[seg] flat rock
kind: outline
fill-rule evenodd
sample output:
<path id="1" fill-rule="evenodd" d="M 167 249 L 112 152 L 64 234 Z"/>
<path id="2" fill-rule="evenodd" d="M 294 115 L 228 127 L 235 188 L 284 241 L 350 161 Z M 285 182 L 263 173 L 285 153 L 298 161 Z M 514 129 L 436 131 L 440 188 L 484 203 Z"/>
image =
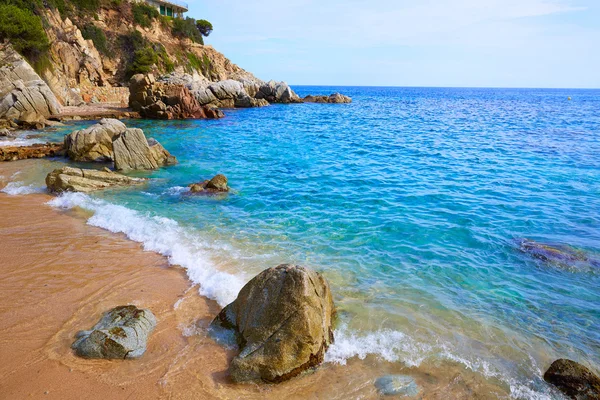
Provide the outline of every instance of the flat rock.
<path id="1" fill-rule="evenodd" d="M 303 98 L 303 102 L 310 103 L 326 103 L 335 104 L 350 103 L 353 101 L 350 97 L 343 95 L 339 93 L 335 93 L 328 96 L 323 96 L 321 95 L 317 96 L 309 95 Z"/>
<path id="2" fill-rule="evenodd" d="M 233 331 L 241 352 L 232 360 L 229 370 L 231 378 L 237 382 L 259 380 L 276 383 L 284 381 L 320 364 L 328 347 L 333 341 L 332 321 L 334 316 L 334 306 L 328 283 L 320 274 L 306 267 L 285 264 L 263 271 L 244 286 L 235 301 L 224 308 L 210 325 L 215 329 L 224 329 Z"/>
<path id="3" fill-rule="evenodd" d="M 77 339 L 72 346 L 78 356 L 85 358 L 121 359 L 140 357 L 146 351 L 147 339 L 156 326 L 156 318 L 150 310 L 138 308 L 132 305 L 116 307 L 105 313 L 99 322 L 90 331 L 81 331 L 76 335 Z"/>
<path id="4" fill-rule="evenodd" d="M 412 377 L 405 375 L 387 375 L 376 380 L 375 385 L 379 393 L 386 396 L 390 396 L 413 397 L 417 396 L 420 390 L 418 386 Z"/>
<path id="5" fill-rule="evenodd" d="M 0 147 L 0 161 L 13 161 L 32 158 L 39 158 L 61 156 L 65 153 L 63 144 L 59 143 L 47 143 L 45 144 L 35 144 L 28 146 L 12 146 Z"/>
<path id="6" fill-rule="evenodd" d="M 600 378 L 590 370 L 584 366 L 574 361 L 566 359 L 559 359 L 554 361 L 544 375 L 544 380 L 549 383 L 557 387 L 560 391 L 571 399 L 580 400 L 595 400 L 600 399 Z"/>
<path id="7" fill-rule="evenodd" d="M 58 193 L 63 192 L 90 192 L 117 186 L 128 186 L 145 182 L 146 179 L 130 177 L 107 170 L 102 171 L 89 169 L 84 169 L 69 167 L 65 167 L 55 170 L 47 175 L 46 180 L 46 184 L 50 192 Z"/>

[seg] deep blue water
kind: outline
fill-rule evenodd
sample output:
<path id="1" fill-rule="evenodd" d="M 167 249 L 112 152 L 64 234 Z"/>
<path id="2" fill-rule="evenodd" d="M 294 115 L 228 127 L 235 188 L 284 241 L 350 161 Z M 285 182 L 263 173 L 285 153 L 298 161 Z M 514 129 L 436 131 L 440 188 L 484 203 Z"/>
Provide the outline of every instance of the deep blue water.
<path id="1" fill-rule="evenodd" d="M 180 161 L 179 165 L 151 173 L 152 182 L 144 188 L 94 194 L 95 200 L 70 199 L 96 211 L 94 224 L 125 233 L 188 268 L 191 279 L 202 285 L 201 292 L 224 303 L 234 298 L 240 285 L 260 270 L 286 261 L 315 267 L 330 280 L 340 314 L 338 347 L 331 350 L 329 358 L 334 361 L 362 354 L 351 342 L 356 337 L 366 338 L 360 346 L 387 359 L 415 364 L 435 357 L 457 360 L 480 372 L 539 394 L 548 392 L 539 376 L 554 358 L 568 357 L 600 370 L 600 272 L 592 268 L 565 268 L 538 260 L 519 251 L 518 240 L 524 238 L 572 246 L 597 257 L 600 253 L 600 90 L 317 87 L 294 87 L 299 95 L 341 92 L 354 98 L 351 105 L 310 104 L 273 106 L 259 109 L 226 110 L 226 118 L 215 121 L 127 121 L 161 142 Z M 234 192 L 223 199 L 191 196 L 184 189 L 188 184 L 209 178 L 217 173 L 225 173 Z M 401 333 L 405 343 L 389 342 L 392 332 Z M 104 202 L 128 208 L 108 207 Z"/>

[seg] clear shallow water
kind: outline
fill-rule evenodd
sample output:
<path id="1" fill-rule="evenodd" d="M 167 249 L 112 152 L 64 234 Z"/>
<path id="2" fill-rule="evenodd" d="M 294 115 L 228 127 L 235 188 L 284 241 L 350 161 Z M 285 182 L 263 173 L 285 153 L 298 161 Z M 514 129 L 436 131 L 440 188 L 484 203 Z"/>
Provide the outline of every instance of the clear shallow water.
<path id="1" fill-rule="evenodd" d="M 540 398 L 553 395 L 540 378 L 552 359 L 567 356 L 600 370 L 600 270 L 564 270 L 536 260 L 518 250 L 518 238 L 568 244 L 597 255 L 600 251 L 600 91 L 559 90 L 296 87 L 299 95 L 341 92 L 354 98 L 351 105 L 308 104 L 226 111 L 226 118 L 218 121 L 129 121 L 127 125 L 139 127 L 177 156 L 181 164 L 149 174 L 154 180 L 144 188 L 100 193 L 93 196 L 70 195 L 53 202 L 58 206 L 80 205 L 96 212 L 90 223 L 130 236 L 187 268 L 191 279 L 201 284 L 200 292 L 224 304 L 233 299 L 244 282 L 262 269 L 286 262 L 305 264 L 322 271 L 330 281 L 340 313 L 337 342 L 328 354 L 329 361 L 342 362 L 350 357 L 374 353 L 390 361 L 418 365 L 442 359 L 453 360 L 509 386 L 513 397 Z M 185 186 L 218 173 L 226 173 L 234 193 L 223 199 L 189 196 Z M 48 135 L 59 140 L 69 127 Z"/>

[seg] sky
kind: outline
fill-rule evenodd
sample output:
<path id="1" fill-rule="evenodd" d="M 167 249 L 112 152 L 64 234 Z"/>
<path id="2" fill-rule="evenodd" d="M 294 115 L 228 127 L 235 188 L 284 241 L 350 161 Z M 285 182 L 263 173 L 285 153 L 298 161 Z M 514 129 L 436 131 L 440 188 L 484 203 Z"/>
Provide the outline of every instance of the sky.
<path id="1" fill-rule="evenodd" d="M 235 63 L 264 80 L 273 79 L 295 85 L 420 86 L 461 87 L 600 88 L 600 0 L 319 0 L 216 0 L 183 0 L 189 3 L 189 17 L 210 20 L 215 30 L 204 42 L 223 53 Z"/>

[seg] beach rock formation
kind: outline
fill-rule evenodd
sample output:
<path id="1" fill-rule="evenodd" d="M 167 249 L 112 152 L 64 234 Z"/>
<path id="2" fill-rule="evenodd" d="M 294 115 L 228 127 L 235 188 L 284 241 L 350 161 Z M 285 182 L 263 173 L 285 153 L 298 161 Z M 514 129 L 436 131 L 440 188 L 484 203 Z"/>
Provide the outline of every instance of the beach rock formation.
<path id="1" fill-rule="evenodd" d="M 334 317 L 334 305 L 328 283 L 319 273 L 302 266 L 285 264 L 265 270 L 255 277 L 242 288 L 236 300 L 222 310 L 212 323 L 213 328 L 233 329 L 241 352 L 232 360 L 229 371 L 234 381 L 262 380 L 268 382 L 280 382 L 291 378 L 310 368 L 320 364 L 328 347 L 333 341 L 332 321 Z"/>
<path id="2" fill-rule="evenodd" d="M 35 144 L 28 146 L 14 146 L 0 147 L 0 161 L 13 161 L 32 158 L 37 158 L 61 156 L 65 153 L 63 144 L 59 143 L 47 143 L 45 144 Z"/>
<path id="3" fill-rule="evenodd" d="M 343 95 L 339 93 L 335 93 L 328 96 L 324 96 L 320 95 L 318 96 L 309 95 L 303 98 L 303 102 L 310 103 L 328 103 L 337 104 L 346 103 L 350 103 L 353 101 L 350 97 Z"/>
<path id="4" fill-rule="evenodd" d="M 10 43 L 2 43 L 0 47 L 0 119 L 13 120 L 42 121 L 61 112 L 61 107 L 55 95 L 25 59 L 14 50 Z"/>
<path id="5" fill-rule="evenodd" d="M 76 335 L 77 339 L 72 346 L 78 356 L 85 358 L 122 359 L 140 357 L 146 351 L 147 339 L 156 326 L 156 318 L 150 310 L 144 309 L 139 309 L 133 305 L 116 307 L 105 313 L 99 322 L 89 331 L 81 331 Z"/>
<path id="6" fill-rule="evenodd" d="M 203 193 L 207 194 L 226 193 L 231 189 L 228 186 L 228 181 L 225 175 L 219 174 L 209 180 L 206 180 L 202 182 L 196 183 L 189 185 L 190 192 L 195 193 Z"/>
<path id="7" fill-rule="evenodd" d="M 600 378 L 584 366 L 574 361 L 566 359 L 560 359 L 553 362 L 544 375 L 544 380 L 549 383 L 555 386 L 564 394 L 572 399 L 579 400 L 585 400 L 600 399 Z"/>
<path id="8" fill-rule="evenodd" d="M 388 375 L 375 380 L 375 386 L 379 393 L 385 396 L 392 396 L 413 397 L 417 396 L 420 390 L 418 386 L 412 377 L 405 375 Z"/>
<path id="9" fill-rule="evenodd" d="M 521 251 L 547 263 L 571 270 L 587 270 L 600 268 L 600 259 L 595 258 L 581 250 L 564 245 L 553 245 L 542 243 L 527 239 L 522 239 L 519 243 Z"/>
<path id="10" fill-rule="evenodd" d="M 141 129 L 132 128 L 126 130 L 115 138 L 113 142 L 114 162 L 116 170 L 147 170 L 156 169 L 164 165 L 173 165 L 177 163 L 176 158 L 169 153 L 162 145 L 152 138 L 147 139 Z"/>
<path id="11" fill-rule="evenodd" d="M 64 167 L 55 170 L 48 174 L 46 178 L 46 184 L 49 191 L 54 193 L 69 192 L 83 192 L 85 193 L 117 186 L 127 186 L 142 183 L 147 179 L 129 177 L 121 174 L 116 173 L 105 168 L 103 171 L 88 169 L 84 169 L 69 167 Z"/>
<path id="12" fill-rule="evenodd" d="M 114 161 L 115 168 L 119 170 L 156 169 L 161 166 L 174 165 L 178 161 L 162 145 L 152 138 L 147 139 L 141 129 L 133 128 L 127 128 L 121 121 L 114 119 L 102 119 L 99 123 L 83 130 L 75 131 L 65 136 L 64 142 L 67 154 L 73 161 L 100 162 L 107 162 Z"/>
<path id="13" fill-rule="evenodd" d="M 132 77 L 130 81 L 130 92 L 129 105 L 135 111 L 139 112 L 142 117 L 153 119 L 213 119 L 220 118 L 224 116 L 222 112 L 214 107 L 202 106 L 188 88 L 183 85 L 166 82 L 157 82 L 152 74 L 137 74 Z"/>

